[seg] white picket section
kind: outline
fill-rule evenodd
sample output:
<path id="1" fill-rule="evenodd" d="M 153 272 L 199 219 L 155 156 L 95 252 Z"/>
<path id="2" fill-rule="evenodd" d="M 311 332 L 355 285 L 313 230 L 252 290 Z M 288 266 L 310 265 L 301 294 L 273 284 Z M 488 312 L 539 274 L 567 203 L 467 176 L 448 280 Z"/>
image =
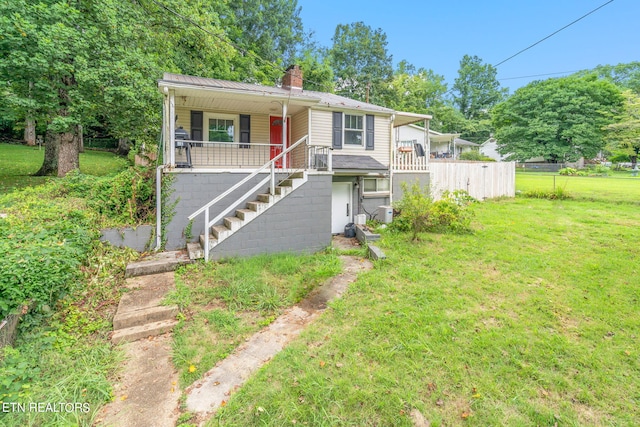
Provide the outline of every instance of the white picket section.
<path id="1" fill-rule="evenodd" d="M 429 168 L 432 194 L 435 199 L 439 199 L 444 191 L 465 190 L 473 197 L 481 201 L 487 199 L 502 197 L 515 197 L 515 162 L 444 162 L 430 161 Z"/>

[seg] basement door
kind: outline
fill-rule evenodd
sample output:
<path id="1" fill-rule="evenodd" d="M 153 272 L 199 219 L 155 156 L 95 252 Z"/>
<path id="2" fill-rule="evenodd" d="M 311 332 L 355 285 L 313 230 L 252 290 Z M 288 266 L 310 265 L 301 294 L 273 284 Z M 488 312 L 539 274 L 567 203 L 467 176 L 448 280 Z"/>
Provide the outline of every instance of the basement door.
<path id="1" fill-rule="evenodd" d="M 343 233 L 346 225 L 352 222 L 352 183 L 348 182 L 334 182 L 332 185 L 332 234 Z"/>

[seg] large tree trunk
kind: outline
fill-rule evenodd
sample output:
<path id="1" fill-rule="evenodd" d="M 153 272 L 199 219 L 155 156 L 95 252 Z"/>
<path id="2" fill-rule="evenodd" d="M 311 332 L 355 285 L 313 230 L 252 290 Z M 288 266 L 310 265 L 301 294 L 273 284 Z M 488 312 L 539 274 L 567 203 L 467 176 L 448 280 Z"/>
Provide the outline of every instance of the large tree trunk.
<path id="1" fill-rule="evenodd" d="M 116 152 L 119 155 L 124 156 L 128 155 L 128 154 L 130 150 L 130 142 L 128 138 L 119 138 L 118 142 L 118 146 Z"/>
<path id="2" fill-rule="evenodd" d="M 83 126 L 78 124 L 77 129 L 79 153 L 84 153 L 84 143 L 83 130 Z"/>
<path id="3" fill-rule="evenodd" d="M 25 121 L 24 140 L 28 146 L 36 146 L 36 141 L 35 120 L 32 118 L 27 118 Z"/>
<path id="4" fill-rule="evenodd" d="M 63 177 L 72 170 L 79 168 L 79 139 L 76 132 L 55 133 L 47 132 L 45 140 L 45 154 L 43 164 L 39 171 L 34 174 L 39 176 L 48 175 L 55 175 L 59 177 Z"/>

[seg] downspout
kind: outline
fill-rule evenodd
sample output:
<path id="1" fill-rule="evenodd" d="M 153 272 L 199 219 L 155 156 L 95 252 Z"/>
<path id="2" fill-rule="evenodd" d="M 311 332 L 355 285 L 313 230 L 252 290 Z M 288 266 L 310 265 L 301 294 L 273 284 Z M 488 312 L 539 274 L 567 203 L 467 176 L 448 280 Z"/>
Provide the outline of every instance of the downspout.
<path id="1" fill-rule="evenodd" d="M 156 168 L 156 245 L 154 251 L 160 250 L 162 245 L 162 196 L 161 183 L 162 171 L 165 166 L 161 165 Z"/>
<path id="2" fill-rule="evenodd" d="M 393 132 L 394 130 L 395 114 L 392 114 L 390 118 L 390 150 L 389 183 L 389 205 L 392 205 L 393 201 L 393 178 L 395 162 L 393 161 L 394 157 L 394 150 L 395 144 Z"/>
<path id="3" fill-rule="evenodd" d="M 156 169 L 156 247 L 152 250 L 156 251 L 160 250 L 162 243 L 162 198 L 161 183 L 162 171 L 165 165 L 159 165 Z M 165 139 L 166 135 L 167 103 L 163 102 L 163 122 L 161 132 L 160 147 L 158 147 L 158 152 L 163 154 L 162 158 L 164 163 L 166 156 L 165 147 L 166 149 L 166 143 Z M 161 158 L 158 154 L 157 161 Z M 165 101 L 167 100 L 167 96 L 165 94 Z M 167 88 L 165 87 L 165 93 L 167 92 Z"/>

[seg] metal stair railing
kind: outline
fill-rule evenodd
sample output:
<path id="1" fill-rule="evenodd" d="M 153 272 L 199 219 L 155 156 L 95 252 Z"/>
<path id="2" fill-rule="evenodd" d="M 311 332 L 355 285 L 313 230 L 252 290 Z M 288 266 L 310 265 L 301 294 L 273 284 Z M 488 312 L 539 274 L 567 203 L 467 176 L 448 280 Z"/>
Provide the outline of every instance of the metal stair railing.
<path id="1" fill-rule="evenodd" d="M 278 175 L 289 172 L 294 169 L 290 167 L 275 166 L 278 164 L 286 163 L 293 156 L 288 156 L 295 148 L 307 142 L 309 136 L 305 135 L 293 144 L 246 177 L 187 217 L 190 221 L 194 219 L 199 215 L 204 212 L 205 221 L 204 234 L 204 258 L 208 263 L 209 257 L 209 232 L 210 228 L 236 206 L 249 197 L 262 186 L 269 182 L 269 191 L 271 195 L 275 195 L 276 179 L 276 168 L 279 169 Z M 209 220 L 210 212 L 210 208 L 215 205 L 256 176 L 268 168 L 270 169 L 269 176 L 262 181 L 236 200 L 212 221 Z"/>

